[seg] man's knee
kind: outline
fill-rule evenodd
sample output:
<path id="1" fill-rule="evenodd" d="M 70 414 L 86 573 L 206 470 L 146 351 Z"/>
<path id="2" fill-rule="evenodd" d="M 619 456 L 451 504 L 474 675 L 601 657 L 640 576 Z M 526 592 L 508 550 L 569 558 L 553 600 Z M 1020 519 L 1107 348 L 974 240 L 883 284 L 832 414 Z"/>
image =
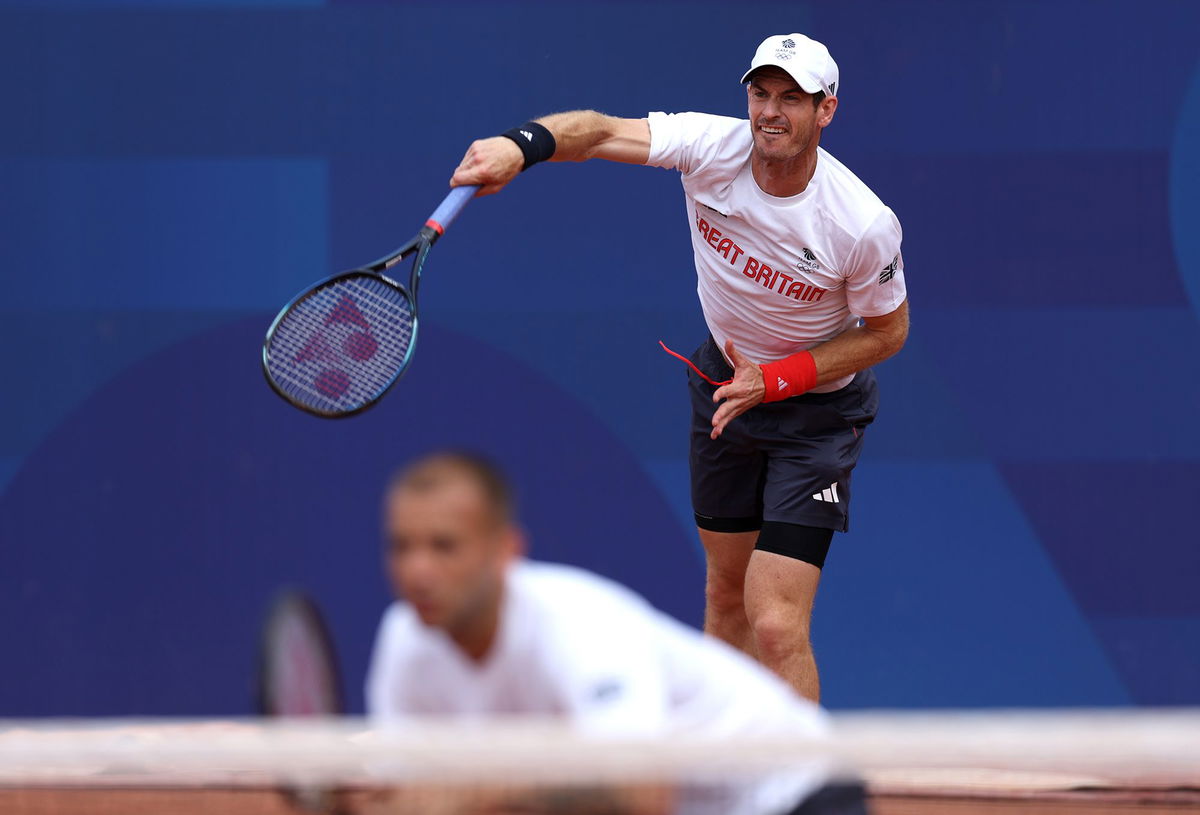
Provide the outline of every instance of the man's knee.
<path id="1" fill-rule="evenodd" d="M 745 616 L 745 581 L 723 580 L 714 580 L 710 573 L 708 579 L 704 585 L 704 598 L 709 611 L 721 615 L 731 615 L 735 612 Z"/>
<path id="2" fill-rule="evenodd" d="M 765 662 L 773 665 L 798 657 L 802 658 L 811 654 L 810 635 L 811 614 L 821 570 L 812 564 L 796 559 L 758 550 L 754 555 L 748 574 L 745 594 L 748 620 L 754 635 L 760 657 Z"/>
<path id="3" fill-rule="evenodd" d="M 732 563 L 709 557 L 706 575 L 705 594 L 708 610 L 717 613 L 736 613 L 745 615 L 745 593 L 746 562 Z"/>
<path id="4" fill-rule="evenodd" d="M 769 665 L 785 658 L 810 654 L 811 648 L 808 622 L 805 615 L 796 609 L 784 604 L 771 604 L 764 608 L 759 608 L 749 619 L 761 659 Z"/>

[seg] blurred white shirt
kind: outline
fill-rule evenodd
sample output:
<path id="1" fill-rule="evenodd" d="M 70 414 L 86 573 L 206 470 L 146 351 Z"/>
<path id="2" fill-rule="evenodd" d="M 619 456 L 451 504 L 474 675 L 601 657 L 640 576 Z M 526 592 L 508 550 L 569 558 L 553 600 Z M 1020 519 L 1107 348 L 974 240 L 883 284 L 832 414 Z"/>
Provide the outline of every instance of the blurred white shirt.
<path id="1" fill-rule="evenodd" d="M 386 610 L 378 632 L 367 681 L 367 713 L 381 725 L 417 716 L 446 716 L 465 721 L 512 715 L 563 717 L 584 732 L 625 736 L 670 734 L 673 738 L 751 736 L 814 738 L 828 733 L 827 716 L 816 706 L 795 694 L 788 685 L 744 654 L 665 615 L 621 585 L 574 567 L 521 561 L 509 570 L 497 639 L 481 663 L 470 660 L 443 631 L 425 626 L 410 606 L 398 601 Z M 824 763 L 814 763 L 754 784 L 706 790 L 682 809 L 688 813 L 780 813 L 824 782 L 829 774 Z"/>

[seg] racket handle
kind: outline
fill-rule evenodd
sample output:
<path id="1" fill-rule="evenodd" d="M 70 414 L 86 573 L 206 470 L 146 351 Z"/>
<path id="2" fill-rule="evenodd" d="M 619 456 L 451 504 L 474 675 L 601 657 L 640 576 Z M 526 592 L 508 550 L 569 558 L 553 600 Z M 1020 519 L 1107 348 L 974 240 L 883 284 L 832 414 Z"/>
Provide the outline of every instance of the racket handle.
<path id="1" fill-rule="evenodd" d="M 438 206 L 428 220 L 427 225 L 432 226 L 440 234 L 444 232 L 478 190 L 478 185 L 454 187 Z"/>

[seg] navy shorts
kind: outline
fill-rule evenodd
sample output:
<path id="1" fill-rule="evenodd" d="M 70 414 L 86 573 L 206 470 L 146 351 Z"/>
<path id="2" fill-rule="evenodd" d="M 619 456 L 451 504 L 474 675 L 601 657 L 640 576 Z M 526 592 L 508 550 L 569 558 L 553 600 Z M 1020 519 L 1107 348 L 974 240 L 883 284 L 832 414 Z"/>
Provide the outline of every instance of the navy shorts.
<path id="1" fill-rule="evenodd" d="M 874 373 L 869 369 L 857 373 L 850 385 L 829 393 L 808 393 L 777 402 L 760 404 L 729 422 L 719 439 L 711 440 L 711 420 L 717 406 L 711 399 L 716 388 L 689 370 L 689 383 L 693 412 L 690 459 L 693 508 L 702 527 L 721 529 L 724 521 L 734 522 L 729 531 L 758 529 L 764 520 L 847 532 L 849 525 L 850 477 L 863 445 L 865 428 L 874 420 L 879 402 Z M 732 371 L 711 337 L 692 356 L 693 364 L 716 382 L 731 378 Z M 713 525 L 702 522 L 714 518 Z"/>

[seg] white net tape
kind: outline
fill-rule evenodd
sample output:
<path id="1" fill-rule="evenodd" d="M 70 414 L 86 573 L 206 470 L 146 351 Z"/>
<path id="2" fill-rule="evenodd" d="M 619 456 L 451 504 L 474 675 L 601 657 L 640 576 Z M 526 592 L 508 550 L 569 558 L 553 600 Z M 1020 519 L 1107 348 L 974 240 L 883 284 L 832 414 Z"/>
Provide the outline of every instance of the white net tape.
<path id="1" fill-rule="evenodd" d="M 425 722 L 400 730 L 379 731 L 360 719 L 292 721 L 0 721 L 0 785 L 260 786 L 278 784 L 386 785 L 391 784 L 572 784 L 665 782 L 760 774 L 818 761 L 850 766 L 876 782 L 938 784 L 1068 787 L 1118 786 L 1200 788 L 1200 710 L 1141 711 L 846 714 L 836 715 L 833 735 L 825 740 L 709 739 L 681 734 L 651 739 L 586 738 L 554 724 L 540 721 L 511 721 L 471 727 Z"/>

